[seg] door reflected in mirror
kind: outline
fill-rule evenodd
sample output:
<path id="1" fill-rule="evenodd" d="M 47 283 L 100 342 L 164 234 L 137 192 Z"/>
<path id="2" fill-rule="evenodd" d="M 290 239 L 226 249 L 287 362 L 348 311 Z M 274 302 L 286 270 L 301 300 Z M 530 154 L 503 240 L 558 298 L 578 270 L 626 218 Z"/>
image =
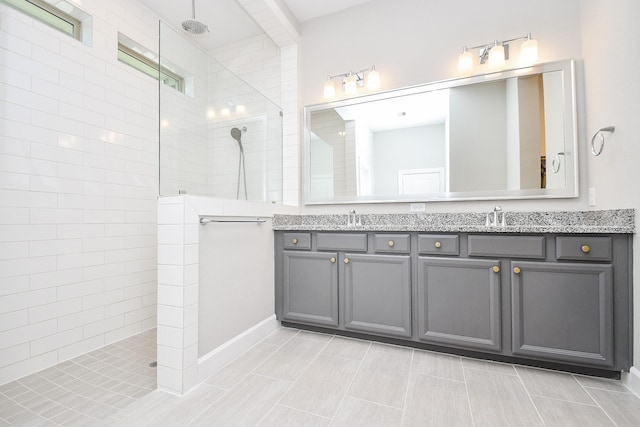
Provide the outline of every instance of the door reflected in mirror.
<path id="1" fill-rule="evenodd" d="M 474 199 L 549 197 L 577 197 L 573 61 L 565 61 L 520 70 L 438 83 L 306 108 L 305 203 L 332 203 Z"/>

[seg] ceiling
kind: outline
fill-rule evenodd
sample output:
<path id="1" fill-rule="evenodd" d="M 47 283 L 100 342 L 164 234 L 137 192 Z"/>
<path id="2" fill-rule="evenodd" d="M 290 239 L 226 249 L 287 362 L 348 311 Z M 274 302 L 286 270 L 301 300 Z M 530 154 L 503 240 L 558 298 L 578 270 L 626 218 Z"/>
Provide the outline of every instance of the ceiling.
<path id="1" fill-rule="evenodd" d="M 207 50 L 219 48 L 263 33 L 262 29 L 255 22 L 235 0 L 195 0 L 195 18 L 208 26 L 210 32 L 200 36 L 189 35 Z M 366 0 L 283 0 L 300 23 L 322 16 L 330 14 L 370 1 Z M 192 18 L 192 0 L 139 0 L 154 11 L 166 22 L 176 28 L 180 28 L 183 20 Z"/>
<path id="2" fill-rule="evenodd" d="M 314 0 L 283 0 L 287 5 L 296 18 L 300 23 L 315 18 L 331 14 L 369 1 L 371 0 Z"/>

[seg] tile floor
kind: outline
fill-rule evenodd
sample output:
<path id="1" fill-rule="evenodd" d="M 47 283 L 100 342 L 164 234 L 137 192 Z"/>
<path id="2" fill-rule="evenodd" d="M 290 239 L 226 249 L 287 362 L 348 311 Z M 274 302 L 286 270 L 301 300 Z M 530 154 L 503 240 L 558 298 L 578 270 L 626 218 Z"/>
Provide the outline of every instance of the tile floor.
<path id="1" fill-rule="evenodd" d="M 129 406 L 156 389 L 156 369 L 148 366 L 156 359 L 156 333 L 154 329 L 86 354 L 10 383 L 0 386 L 0 426 L 15 425 L 22 426 L 93 425 L 100 420 L 108 420 L 121 410 Z"/>
<path id="2" fill-rule="evenodd" d="M 640 399 L 616 381 L 465 358 L 285 328 L 281 328 L 182 398 L 155 390 L 155 370 L 147 366 L 155 353 L 155 331 L 148 332 L 0 387 L 0 425 L 197 426 L 305 426 L 386 426 L 640 426 Z"/>

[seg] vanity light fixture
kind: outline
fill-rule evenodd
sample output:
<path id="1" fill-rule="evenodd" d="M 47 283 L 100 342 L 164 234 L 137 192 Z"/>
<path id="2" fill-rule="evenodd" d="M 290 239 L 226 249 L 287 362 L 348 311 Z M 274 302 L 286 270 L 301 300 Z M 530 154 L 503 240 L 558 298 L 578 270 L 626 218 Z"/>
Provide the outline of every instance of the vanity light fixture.
<path id="1" fill-rule="evenodd" d="M 471 74 L 474 67 L 474 57 L 471 50 L 479 48 L 478 59 L 479 64 L 487 64 L 492 68 L 500 68 L 504 67 L 505 63 L 509 58 L 509 43 L 520 40 L 525 40 L 520 47 L 520 61 L 521 65 L 532 65 L 537 61 L 538 55 L 538 44 L 536 40 L 531 37 L 531 32 L 526 36 L 500 41 L 498 39 L 491 43 L 475 46 L 468 48 L 465 46 L 458 58 L 458 70 L 460 74 Z"/>
<path id="2" fill-rule="evenodd" d="M 497 40 L 496 40 L 493 47 L 489 49 L 488 58 L 488 65 L 492 68 L 499 68 L 505 66 L 505 49 L 503 45 L 499 45 Z"/>
<path id="3" fill-rule="evenodd" d="M 371 91 L 378 90 L 380 87 L 380 73 L 376 70 L 375 65 L 368 69 L 364 69 L 356 72 L 350 71 L 348 73 L 344 73 L 333 75 L 328 75 L 324 83 L 323 96 L 326 99 L 331 99 L 336 97 L 336 89 L 334 79 L 341 78 L 344 93 L 348 96 L 356 95 L 359 87 L 364 87 L 366 80 L 367 89 Z"/>
<path id="4" fill-rule="evenodd" d="M 520 53 L 520 61 L 522 65 L 532 65 L 537 61 L 538 57 L 538 44 L 537 40 L 531 38 L 531 33 L 529 33 L 525 42 L 521 44 Z"/>

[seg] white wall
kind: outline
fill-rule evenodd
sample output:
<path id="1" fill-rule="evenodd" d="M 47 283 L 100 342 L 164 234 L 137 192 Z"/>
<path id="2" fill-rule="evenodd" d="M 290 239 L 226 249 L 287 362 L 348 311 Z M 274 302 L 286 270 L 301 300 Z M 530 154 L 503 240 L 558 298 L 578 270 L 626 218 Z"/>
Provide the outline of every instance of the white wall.
<path id="1" fill-rule="evenodd" d="M 640 2 L 633 0 L 582 0 L 581 9 L 584 65 L 586 117 L 586 133 L 581 140 L 583 147 L 587 146 L 593 132 L 604 126 L 616 125 L 615 134 L 606 136 L 606 145 L 602 154 L 598 158 L 588 154 L 588 185 L 596 189 L 597 208 L 640 208 L 640 193 L 637 188 L 640 181 L 640 146 L 638 142 L 640 131 L 638 116 L 640 109 L 640 80 L 637 73 L 640 68 L 640 51 L 637 46 L 640 35 L 640 27 L 637 23 L 640 12 Z M 635 304 L 634 327 L 635 367 L 640 365 L 640 280 L 640 249 L 635 236 L 634 241 Z"/>
<path id="2" fill-rule="evenodd" d="M 499 81 L 453 88 L 449 90 L 450 95 L 449 106 L 449 179 L 450 191 L 459 192 L 507 188 L 507 132 L 505 124 L 507 120 L 506 100 L 506 82 Z"/>
<path id="3" fill-rule="evenodd" d="M 335 74 L 368 67 L 374 63 L 381 74 L 381 91 L 457 77 L 457 57 L 463 46 L 487 43 L 497 39 L 506 39 L 525 35 L 530 31 L 539 42 L 539 61 L 546 62 L 571 58 L 578 59 L 578 77 L 581 77 L 582 58 L 580 7 L 580 0 L 521 2 L 502 0 L 439 2 L 427 2 L 420 0 L 374 1 L 328 16 L 303 23 L 300 27 L 302 40 L 301 44 L 302 106 L 322 102 L 322 83 L 328 74 Z M 530 210 L 587 209 L 586 180 L 581 180 L 581 198 L 547 201 L 500 201 L 505 210 Z M 428 204 L 427 211 L 491 211 L 496 202 L 454 203 L 440 202 Z M 409 212 L 408 204 L 360 204 L 355 207 L 358 212 Z M 331 212 L 346 213 L 352 206 L 304 206 L 304 213 Z M 580 176 L 586 176 L 586 155 L 583 150 L 580 154 Z M 581 80 L 578 84 L 578 103 L 584 103 Z M 517 53 L 518 44 L 512 46 Z M 580 141 L 585 140 L 581 132 Z"/>
<path id="4" fill-rule="evenodd" d="M 372 147 L 372 174 L 375 178 L 374 187 L 374 194 L 395 195 L 399 194 L 398 175 L 398 170 L 432 168 L 445 167 L 445 137 L 444 124 L 420 126 L 408 128 L 374 132 Z"/>
<path id="5" fill-rule="evenodd" d="M 122 0 L 109 1 L 82 0 L 82 9 L 93 16 L 93 46 L 89 47 L 0 3 L 0 199 L 0 384 L 155 326 L 156 316 L 156 208 L 158 156 L 157 81 L 116 60 L 118 30 L 147 47 L 157 49 L 157 18 L 138 2 Z"/>

